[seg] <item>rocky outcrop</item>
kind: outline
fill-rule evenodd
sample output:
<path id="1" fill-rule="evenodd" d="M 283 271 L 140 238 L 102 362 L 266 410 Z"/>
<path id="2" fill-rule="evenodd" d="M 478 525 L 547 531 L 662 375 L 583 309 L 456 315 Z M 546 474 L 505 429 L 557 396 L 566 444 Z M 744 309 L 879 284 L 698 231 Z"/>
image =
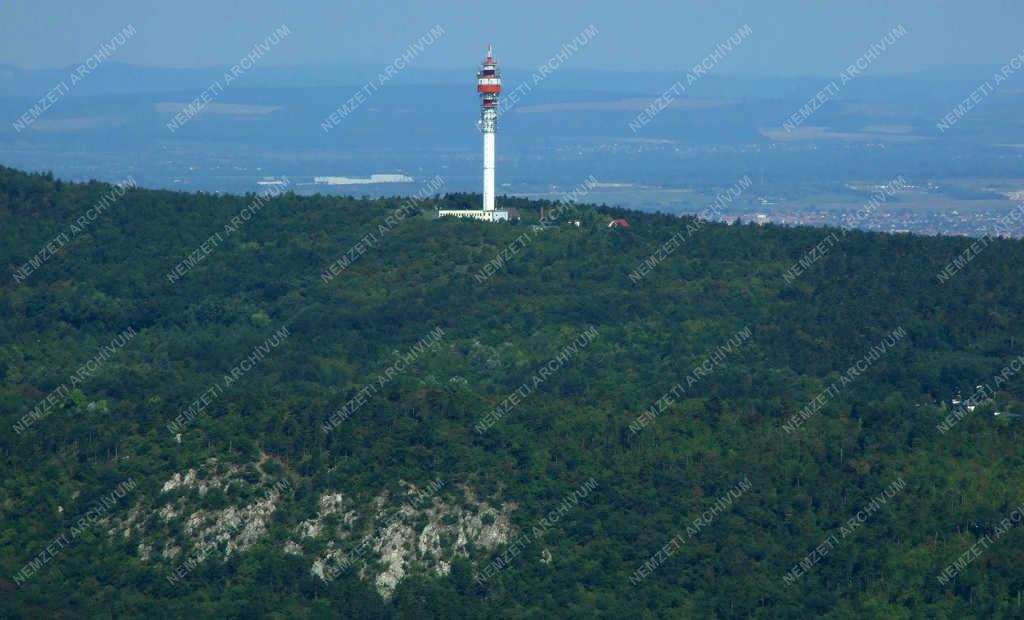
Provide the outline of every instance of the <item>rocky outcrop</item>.
<path id="1" fill-rule="evenodd" d="M 326 494 L 320 499 L 321 510 L 316 517 L 304 521 L 295 531 L 299 538 L 326 538 L 327 552 L 313 561 L 310 573 L 328 581 L 347 570 L 355 570 L 362 578 L 372 578 L 378 591 L 386 598 L 391 596 L 400 581 L 410 572 L 423 572 L 447 576 L 456 557 L 473 557 L 473 551 L 488 551 L 508 541 L 511 528 L 510 516 L 511 506 L 506 504 L 499 509 L 476 499 L 468 488 L 461 489 L 465 498 L 462 504 L 443 497 L 437 483 L 423 490 L 407 483 L 401 483 L 401 490 L 394 495 L 384 492 L 372 499 L 370 518 L 357 522 L 354 512 L 342 512 L 345 499 L 338 494 Z M 323 518 L 329 514 L 347 515 L 332 531 L 322 528 Z M 292 552 L 301 545 L 290 540 L 285 546 Z M 326 506 L 338 506 L 332 513 Z"/>
<path id="2" fill-rule="evenodd" d="M 125 538 L 139 538 L 138 555 L 144 561 L 151 559 L 154 546 L 151 541 L 162 541 L 161 559 L 173 561 L 184 551 L 186 556 L 200 563 L 216 551 L 226 559 L 235 553 L 249 548 L 266 536 L 270 515 L 275 511 L 282 493 L 289 485 L 286 479 L 272 479 L 253 464 L 245 468 L 221 464 L 215 459 L 210 459 L 197 469 L 190 469 L 184 473 L 176 473 L 163 484 L 155 507 L 145 510 L 142 499 L 124 518 L 108 521 L 108 533 L 112 536 L 119 534 Z M 201 508 L 203 498 L 214 488 L 222 493 L 222 502 L 229 504 L 222 508 Z M 171 532 L 182 530 L 185 538 L 179 541 Z M 243 496 L 256 498 L 246 503 L 236 503 Z"/>
<path id="3" fill-rule="evenodd" d="M 253 504 L 239 508 L 232 506 L 222 510 L 210 511 L 199 510 L 191 514 L 185 524 L 184 533 L 190 538 L 195 551 L 194 556 L 199 563 L 214 549 L 222 549 L 225 560 L 235 552 L 247 549 L 264 537 L 267 532 L 267 521 L 276 508 L 277 494 L 270 494 Z"/>
<path id="4" fill-rule="evenodd" d="M 347 570 L 373 583 L 381 596 L 390 597 L 403 579 L 412 574 L 448 575 L 455 557 L 474 559 L 510 540 L 512 504 L 494 506 L 477 498 L 469 487 L 447 488 L 438 480 L 422 488 L 400 481 L 397 487 L 359 501 L 334 490 L 320 494 L 315 513 L 293 525 L 284 525 L 290 534 L 281 552 L 309 558 L 311 574 L 328 582 Z M 144 562 L 161 562 L 173 569 L 197 564 L 214 557 L 225 560 L 268 539 L 274 513 L 290 498 L 291 484 L 286 476 L 269 476 L 261 466 L 267 460 L 238 467 L 211 459 L 199 466 L 171 476 L 161 486 L 157 498 L 143 499 L 121 516 L 108 519 L 108 534 L 133 541 L 139 559 Z M 284 472 L 280 466 L 271 469 Z"/>

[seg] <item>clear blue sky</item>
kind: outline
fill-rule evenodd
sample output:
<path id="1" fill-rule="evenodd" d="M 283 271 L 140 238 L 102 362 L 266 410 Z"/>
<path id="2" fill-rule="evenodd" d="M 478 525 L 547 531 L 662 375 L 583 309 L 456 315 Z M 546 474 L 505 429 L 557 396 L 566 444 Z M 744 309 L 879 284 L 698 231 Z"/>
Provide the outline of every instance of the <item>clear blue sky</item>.
<path id="1" fill-rule="evenodd" d="M 720 41 L 746 23 L 754 34 L 718 68 L 720 72 L 759 75 L 835 75 L 898 23 L 907 28 L 907 35 L 871 67 L 871 73 L 899 73 L 953 65 L 1002 64 L 1023 49 L 1024 2 L 1007 0 L 937 1 L 914 0 L 736 1 L 608 1 L 542 0 L 432 2 L 421 0 L 293 0 L 289 2 L 222 0 L 67 0 L 4 0 L 0 5 L 0 63 L 27 68 L 53 68 L 81 62 L 130 22 L 138 33 L 114 58 L 132 64 L 179 67 L 229 66 L 283 22 L 293 33 L 261 61 L 269 66 L 342 61 L 385 65 L 436 23 L 447 33 L 416 60 L 419 65 L 442 68 L 471 66 L 477 62 L 486 43 L 493 41 L 503 63 L 522 68 L 536 68 L 590 23 L 600 30 L 596 38 L 571 59 L 573 68 L 639 69 L 648 68 L 688 68 L 705 56 Z"/>

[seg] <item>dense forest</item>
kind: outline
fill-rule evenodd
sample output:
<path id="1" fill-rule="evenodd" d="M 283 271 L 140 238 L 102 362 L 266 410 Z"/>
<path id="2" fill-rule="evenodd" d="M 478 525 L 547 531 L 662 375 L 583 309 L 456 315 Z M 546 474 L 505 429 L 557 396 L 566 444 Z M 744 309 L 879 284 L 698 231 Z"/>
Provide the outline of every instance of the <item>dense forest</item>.
<path id="1" fill-rule="evenodd" d="M 1024 381 L 1024 243 L 1010 239 L 973 240 L 710 222 L 589 205 L 504 199 L 523 219 L 507 225 L 435 218 L 436 208 L 468 208 L 480 197 L 448 193 L 419 200 L 196 194 L 74 183 L 0 167 L 0 257 L 8 269 L 0 284 L 0 617 L 758 617 L 988 618 L 1024 616 L 1022 438 Z M 436 543 L 446 557 L 407 563 L 393 583 L 376 579 L 391 559 L 360 536 L 397 514 L 410 514 L 422 547 L 435 517 L 473 524 L 478 538 Z M 266 527 L 233 526 L 187 565 L 169 542 L 197 537 L 198 525 L 173 511 L 189 502 L 195 515 L 258 515 Z M 346 560 L 324 577 L 310 569 L 315 559 L 338 551 Z M 342 518 L 326 498 L 332 493 L 353 510 Z M 353 533 L 324 542 L 332 527 Z"/>

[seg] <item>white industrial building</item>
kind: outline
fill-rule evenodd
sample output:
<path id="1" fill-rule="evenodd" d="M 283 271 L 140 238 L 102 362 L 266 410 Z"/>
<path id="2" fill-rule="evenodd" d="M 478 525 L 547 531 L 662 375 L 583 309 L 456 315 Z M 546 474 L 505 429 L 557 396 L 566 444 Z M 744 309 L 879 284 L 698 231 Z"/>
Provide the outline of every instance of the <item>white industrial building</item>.
<path id="1" fill-rule="evenodd" d="M 314 184 L 335 185 L 350 185 L 373 184 L 398 183 L 410 183 L 414 182 L 414 178 L 401 174 L 373 174 L 369 177 L 322 176 L 314 177 Z"/>

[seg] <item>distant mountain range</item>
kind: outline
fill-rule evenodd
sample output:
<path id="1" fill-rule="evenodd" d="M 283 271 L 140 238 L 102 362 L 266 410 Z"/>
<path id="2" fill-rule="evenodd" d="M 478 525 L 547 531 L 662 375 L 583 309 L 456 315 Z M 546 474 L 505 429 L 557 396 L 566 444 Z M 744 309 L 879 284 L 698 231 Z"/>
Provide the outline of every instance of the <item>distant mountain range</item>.
<path id="1" fill-rule="evenodd" d="M 206 88 L 214 79 L 222 78 L 228 67 L 190 68 L 150 67 L 107 61 L 91 72 L 69 93 L 76 96 L 165 92 Z M 534 84 L 532 68 L 505 67 L 504 74 L 507 89 L 528 78 L 533 89 L 547 91 L 569 91 L 573 90 L 658 95 L 687 74 L 686 68 L 675 71 L 630 71 L 560 68 Z M 858 78 L 846 85 L 846 95 L 859 98 L 917 96 L 932 98 L 941 93 L 961 98 L 1000 68 L 996 66 L 963 66 L 924 71 L 913 74 Z M 272 88 L 360 86 L 377 77 L 383 66 L 364 64 L 312 64 L 297 66 L 257 66 L 241 75 L 236 85 L 251 88 Z M 837 67 L 836 76 L 763 77 L 713 74 L 704 76 L 688 90 L 692 96 L 703 97 L 720 96 L 758 98 L 810 97 L 829 80 L 835 78 L 844 67 Z M 54 69 L 23 69 L 9 65 L 0 65 L 0 97 L 39 97 L 76 69 L 77 65 Z M 393 85 L 428 84 L 464 85 L 473 82 L 474 67 L 444 69 L 413 65 L 388 80 Z"/>

